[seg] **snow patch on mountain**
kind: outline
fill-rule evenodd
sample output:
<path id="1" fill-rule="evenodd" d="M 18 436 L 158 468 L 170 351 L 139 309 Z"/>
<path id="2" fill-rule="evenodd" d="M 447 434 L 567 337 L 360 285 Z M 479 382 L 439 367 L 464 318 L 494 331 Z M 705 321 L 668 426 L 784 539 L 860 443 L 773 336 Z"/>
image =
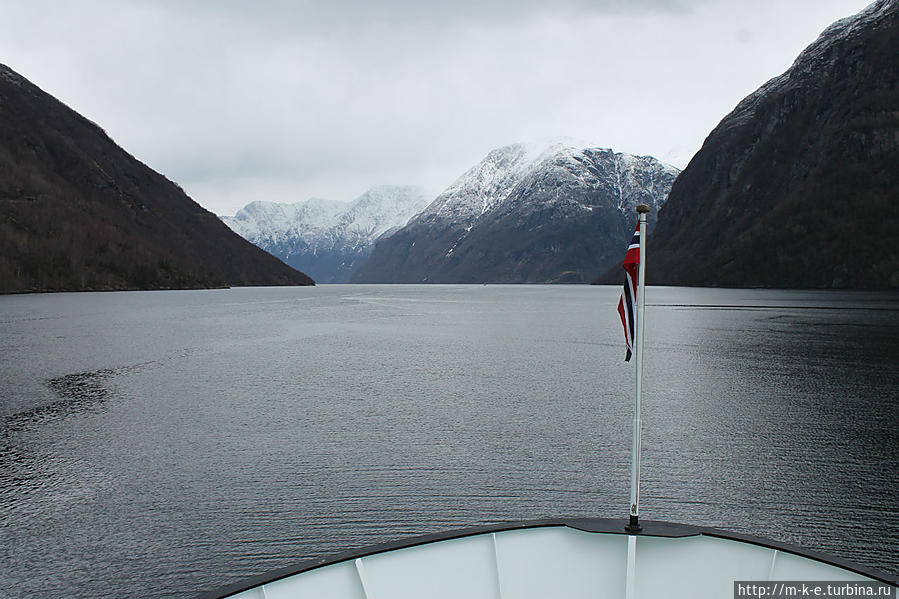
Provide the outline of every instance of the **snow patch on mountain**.
<path id="1" fill-rule="evenodd" d="M 345 282 L 356 266 L 370 254 L 376 241 L 385 234 L 395 231 L 427 205 L 427 199 L 419 187 L 385 185 L 372 188 L 350 203 L 340 202 L 316 198 L 292 204 L 256 201 L 246 205 L 233 216 L 219 217 L 236 233 L 291 265 L 309 274 L 318 282 Z"/>
<path id="2" fill-rule="evenodd" d="M 303 202 L 291 204 L 257 201 L 248 204 L 233 216 L 222 216 L 221 219 L 233 230 L 256 245 L 278 245 L 297 238 L 320 238 L 326 236 L 328 231 L 338 222 L 339 218 L 346 210 L 346 203 L 314 198 Z"/>
<path id="3" fill-rule="evenodd" d="M 657 209 L 664 200 L 671 183 L 680 171 L 676 168 L 662 163 L 650 156 L 635 156 L 603 148 L 587 148 L 576 146 L 572 140 L 557 140 L 547 143 L 513 144 L 493 150 L 478 164 L 464 174 L 442 193 L 410 224 L 455 226 L 468 232 L 483 215 L 496 209 L 509 199 L 523 194 L 534 199 L 538 191 L 542 203 L 575 203 L 579 210 L 592 210 L 592 206 L 579 204 L 579 199 L 584 194 L 564 193 L 575 189 L 582 191 L 610 187 L 617 196 L 616 209 L 623 214 L 631 214 L 638 203 L 646 203 Z M 557 190 L 548 195 L 548 190 Z"/>
<path id="4" fill-rule="evenodd" d="M 507 197 L 513 188 L 542 160 L 565 147 L 563 142 L 555 142 L 548 145 L 537 142 L 532 143 L 516 143 L 493 150 L 478 164 L 465 173 L 436 198 L 416 220 L 427 222 L 448 221 L 466 227 Z"/>
<path id="5" fill-rule="evenodd" d="M 577 270 L 581 281 L 598 274 L 633 233 L 636 204 L 651 205 L 650 228 L 680 170 L 648 156 L 636 156 L 604 148 L 584 146 L 568 140 L 557 140 L 549 143 L 511 144 L 494 150 L 460 177 L 402 229 L 380 242 L 369 260 L 355 273 L 354 282 L 534 282 L 554 280 Z"/>

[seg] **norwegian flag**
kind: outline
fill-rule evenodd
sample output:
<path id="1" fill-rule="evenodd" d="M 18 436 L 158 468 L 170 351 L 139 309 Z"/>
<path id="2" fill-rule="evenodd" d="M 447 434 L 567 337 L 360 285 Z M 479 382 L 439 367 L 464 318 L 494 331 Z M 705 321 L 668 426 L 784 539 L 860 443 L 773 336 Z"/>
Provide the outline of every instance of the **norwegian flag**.
<path id="1" fill-rule="evenodd" d="M 638 269 L 640 261 L 640 223 L 638 222 L 636 231 L 628 247 L 622 266 L 626 273 L 624 286 L 618 306 L 618 311 L 622 322 L 627 349 L 625 361 L 629 361 L 633 353 L 635 333 L 635 303 L 637 292 Z"/>

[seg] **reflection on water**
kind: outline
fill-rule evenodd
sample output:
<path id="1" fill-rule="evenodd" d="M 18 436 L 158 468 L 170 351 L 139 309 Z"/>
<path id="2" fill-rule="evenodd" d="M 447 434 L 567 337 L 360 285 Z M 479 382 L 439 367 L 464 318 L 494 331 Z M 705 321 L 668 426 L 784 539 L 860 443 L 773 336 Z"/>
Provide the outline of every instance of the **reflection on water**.
<path id="1" fill-rule="evenodd" d="M 103 399 L 110 393 L 103 383 L 105 379 L 115 374 L 115 369 L 102 369 L 93 371 L 66 375 L 50 379 L 47 383 L 58 395 L 71 401 L 80 402 Z"/>
<path id="2" fill-rule="evenodd" d="M 46 380 L 45 385 L 61 399 L 38 407 L 9 415 L 0 420 L 0 436 L 5 432 L 22 430 L 30 426 L 40 425 L 75 414 L 98 411 L 103 409 L 105 402 L 113 396 L 115 391 L 110 382 L 114 377 L 139 371 L 143 369 L 161 365 L 156 361 L 114 368 L 106 368 L 57 376 Z"/>
<path id="3" fill-rule="evenodd" d="M 96 413 L 103 409 L 104 403 L 113 394 L 107 381 L 117 373 L 117 369 L 100 369 L 94 371 L 75 373 L 52 378 L 46 381 L 46 385 L 61 399 L 52 403 L 4 417 L 0 422 L 0 514 L 6 519 L 17 517 L 29 517 L 35 514 L 22 514 L 19 502 L 14 501 L 17 494 L 53 493 L 52 489 L 60 483 L 59 478 L 54 471 L 64 456 L 44 456 L 32 452 L 22 433 L 73 415 Z"/>
<path id="4" fill-rule="evenodd" d="M 115 369 L 102 369 L 94 371 L 70 374 L 52 378 L 46 381 L 47 386 L 55 392 L 62 400 L 4 417 L 4 430 L 21 430 L 32 425 L 38 425 L 74 414 L 99 410 L 111 392 L 105 381 L 116 374 Z"/>
<path id="5" fill-rule="evenodd" d="M 0 593 L 13 597 L 124 597 L 190 597 L 207 588 L 323 553 L 424 532 L 497 521 L 558 516 L 624 517 L 627 512 L 633 365 L 623 363 L 616 288 L 501 286 L 325 286 L 312 288 L 0 297 Z M 890 571 L 899 571 L 898 471 L 899 296 L 892 294 L 649 289 L 644 420 L 643 517 L 714 526 L 809 546 Z"/>

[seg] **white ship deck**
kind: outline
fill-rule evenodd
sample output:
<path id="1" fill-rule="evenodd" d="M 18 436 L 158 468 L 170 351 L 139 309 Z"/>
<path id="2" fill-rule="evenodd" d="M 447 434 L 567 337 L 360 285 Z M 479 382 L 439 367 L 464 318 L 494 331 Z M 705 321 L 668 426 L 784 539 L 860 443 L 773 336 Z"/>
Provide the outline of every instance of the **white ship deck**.
<path id="1" fill-rule="evenodd" d="M 327 598 L 332 599 L 511 599 L 547 598 L 594 599 L 607 597 L 642 599 L 666 597 L 713 598 L 734 597 L 734 581 L 878 581 L 897 586 L 897 579 L 835 558 L 763 539 L 713 529 L 658 522 L 643 522 L 643 531 L 637 535 L 626 534 L 623 521 L 602 519 L 540 520 L 536 521 L 476 528 L 426 536 L 341 554 L 328 559 L 310 561 L 202 595 L 203 599 L 230 597 L 245 599 Z"/>

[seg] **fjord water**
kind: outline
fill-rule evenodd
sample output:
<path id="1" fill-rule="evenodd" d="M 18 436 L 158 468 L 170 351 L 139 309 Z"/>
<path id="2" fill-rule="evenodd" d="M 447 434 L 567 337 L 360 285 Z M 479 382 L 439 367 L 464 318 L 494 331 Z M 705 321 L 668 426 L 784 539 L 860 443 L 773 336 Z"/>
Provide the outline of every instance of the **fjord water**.
<path id="1" fill-rule="evenodd" d="M 256 289 L 0 296 L 0 597 L 184 597 L 313 556 L 422 533 L 489 522 L 557 516 L 626 517 L 627 511 L 634 365 L 625 363 L 615 287 L 554 286 L 335 286 Z M 899 294 L 882 293 L 649 288 L 648 297 L 643 447 L 643 517 L 725 528 L 799 544 L 892 572 L 899 571 Z"/>

